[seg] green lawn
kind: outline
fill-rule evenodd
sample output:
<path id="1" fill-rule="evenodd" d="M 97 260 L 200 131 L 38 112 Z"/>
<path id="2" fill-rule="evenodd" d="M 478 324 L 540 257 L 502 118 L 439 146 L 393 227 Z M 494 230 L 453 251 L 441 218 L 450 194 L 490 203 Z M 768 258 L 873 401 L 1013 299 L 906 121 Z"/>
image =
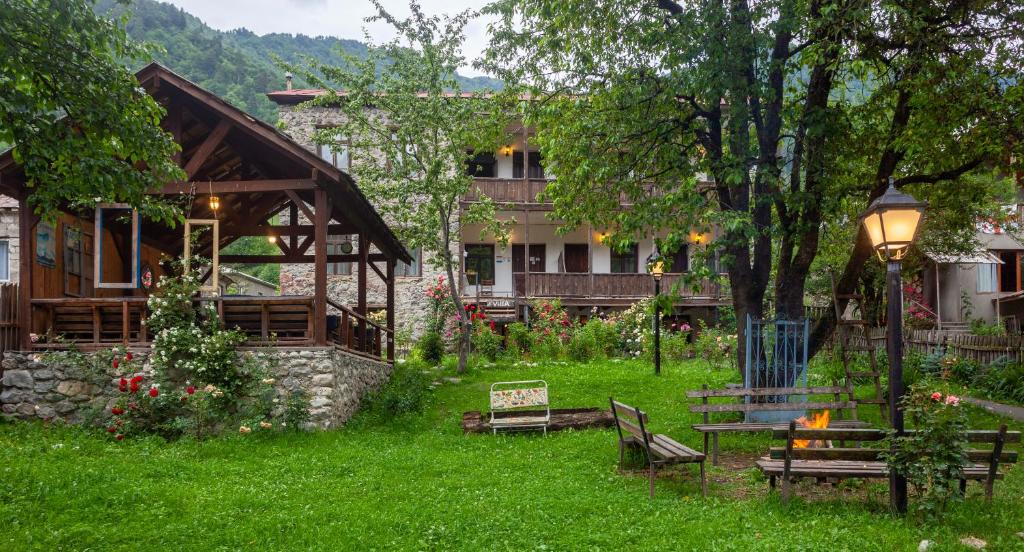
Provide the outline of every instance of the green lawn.
<path id="1" fill-rule="evenodd" d="M 363 415 L 343 430 L 311 434 L 238 436 L 205 442 L 112 441 L 104 434 L 24 423 L 0 423 L 0 550 L 43 549 L 328 549 L 545 550 L 612 549 L 665 550 L 915 550 L 921 539 L 938 541 L 934 550 L 962 550 L 958 540 L 969 534 L 989 541 L 989 550 L 1022 550 L 1024 542 L 1015 532 L 1024 530 L 1024 471 L 1015 468 L 997 485 L 996 501 L 988 505 L 972 483 L 970 497 L 937 526 L 892 518 L 886 512 L 885 484 L 847 485 L 837 489 L 800 485 L 797 499 L 786 508 L 753 469 L 735 467 L 709 469 L 710 497 L 701 499 L 695 465 L 658 481 L 656 499 L 648 500 L 645 476 L 617 474 L 614 429 L 534 435 L 463 435 L 458 424 L 462 411 L 486 408 L 488 384 L 492 381 L 541 377 L 549 382 L 554 407 L 603 406 L 610 394 L 649 411 L 654 428 L 698 449 L 701 438 L 688 427 L 699 418 L 687 412 L 683 391 L 703 384 L 722 385 L 734 375 L 729 371 L 709 372 L 702 363 L 669 364 L 660 379 L 642 362 L 605 362 L 475 369 L 459 383 L 440 386 L 427 413 L 382 423 Z M 767 448 L 767 437 L 723 437 L 725 460 L 748 459 Z M 975 427 L 994 427 L 998 420 L 980 411 L 971 411 Z M 877 418 L 877 409 L 871 407 L 861 417 Z"/>

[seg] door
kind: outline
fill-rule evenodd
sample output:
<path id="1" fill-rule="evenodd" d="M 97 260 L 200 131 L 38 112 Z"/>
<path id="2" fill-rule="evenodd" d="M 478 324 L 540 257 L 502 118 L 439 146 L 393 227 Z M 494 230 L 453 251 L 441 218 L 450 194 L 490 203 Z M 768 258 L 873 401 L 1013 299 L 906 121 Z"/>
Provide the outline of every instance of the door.
<path id="1" fill-rule="evenodd" d="M 541 273 L 546 272 L 546 244 L 529 244 L 529 271 L 535 273 Z"/>
<path id="2" fill-rule="evenodd" d="M 589 252 L 587 244 L 564 244 L 564 256 L 565 272 L 570 273 L 585 273 L 589 271 Z"/>

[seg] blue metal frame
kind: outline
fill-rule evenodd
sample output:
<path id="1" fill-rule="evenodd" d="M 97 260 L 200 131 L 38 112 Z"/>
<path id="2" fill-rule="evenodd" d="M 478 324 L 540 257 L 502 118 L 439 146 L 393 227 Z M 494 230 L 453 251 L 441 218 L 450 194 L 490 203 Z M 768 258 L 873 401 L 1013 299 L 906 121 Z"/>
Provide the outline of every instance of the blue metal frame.
<path id="1" fill-rule="evenodd" d="M 140 285 L 142 268 L 141 263 L 141 229 L 139 212 L 127 204 L 117 203 L 115 204 L 97 204 L 95 212 L 95 241 L 94 252 L 95 264 L 94 287 L 101 289 L 137 289 Z M 103 270 L 103 211 L 130 211 L 132 219 L 131 230 L 135 239 L 131 254 L 132 272 L 132 278 L 130 282 L 104 282 L 102 278 Z"/>
<path id="2" fill-rule="evenodd" d="M 744 388 L 808 387 L 808 358 L 809 320 L 805 318 L 797 320 L 755 320 L 748 314 L 745 323 L 745 359 Z M 806 414 L 806 410 L 795 410 L 746 412 L 745 422 L 785 422 Z M 765 397 L 766 402 L 784 403 L 789 401 L 789 396 Z M 806 403 L 809 397 L 802 395 L 798 401 Z M 744 400 L 749 404 L 752 398 L 748 395 Z"/>

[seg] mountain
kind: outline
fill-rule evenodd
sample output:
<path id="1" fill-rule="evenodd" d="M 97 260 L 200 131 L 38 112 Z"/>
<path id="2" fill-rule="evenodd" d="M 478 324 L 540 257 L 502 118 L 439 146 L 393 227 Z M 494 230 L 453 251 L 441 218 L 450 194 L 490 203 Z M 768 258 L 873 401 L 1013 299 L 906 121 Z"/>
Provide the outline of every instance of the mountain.
<path id="1" fill-rule="evenodd" d="M 162 47 L 165 52 L 155 53 L 154 59 L 174 71 L 217 94 L 230 103 L 269 123 L 277 122 L 276 106 L 265 97 L 266 92 L 283 89 L 285 72 L 274 63 L 274 55 L 288 62 L 299 63 L 306 55 L 328 64 L 341 65 L 339 50 L 361 57 L 366 55 L 367 45 L 355 40 L 321 36 L 315 37 L 277 33 L 258 35 L 244 28 L 225 32 L 212 29 L 196 17 L 173 5 L 153 0 L 134 0 L 127 7 L 114 0 L 97 0 L 95 12 L 115 17 L 129 12 L 127 31 L 132 38 Z M 458 80 L 464 90 L 495 89 L 503 87 L 500 81 L 486 77 L 471 78 L 459 75 Z M 301 87 L 306 85 L 297 77 L 294 85 Z"/>

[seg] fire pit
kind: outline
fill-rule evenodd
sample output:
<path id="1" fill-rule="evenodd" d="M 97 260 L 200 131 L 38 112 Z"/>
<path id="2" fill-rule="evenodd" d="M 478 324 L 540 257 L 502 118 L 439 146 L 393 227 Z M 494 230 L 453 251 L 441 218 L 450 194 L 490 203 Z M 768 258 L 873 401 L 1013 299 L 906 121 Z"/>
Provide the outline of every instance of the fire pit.
<path id="1" fill-rule="evenodd" d="M 809 419 L 805 416 L 801 416 L 795 420 L 798 424 L 808 429 L 824 429 L 828 428 L 830 420 L 830 410 L 823 410 L 825 411 L 813 413 Z M 831 448 L 831 441 L 794 439 L 793 444 L 793 448 Z"/>

